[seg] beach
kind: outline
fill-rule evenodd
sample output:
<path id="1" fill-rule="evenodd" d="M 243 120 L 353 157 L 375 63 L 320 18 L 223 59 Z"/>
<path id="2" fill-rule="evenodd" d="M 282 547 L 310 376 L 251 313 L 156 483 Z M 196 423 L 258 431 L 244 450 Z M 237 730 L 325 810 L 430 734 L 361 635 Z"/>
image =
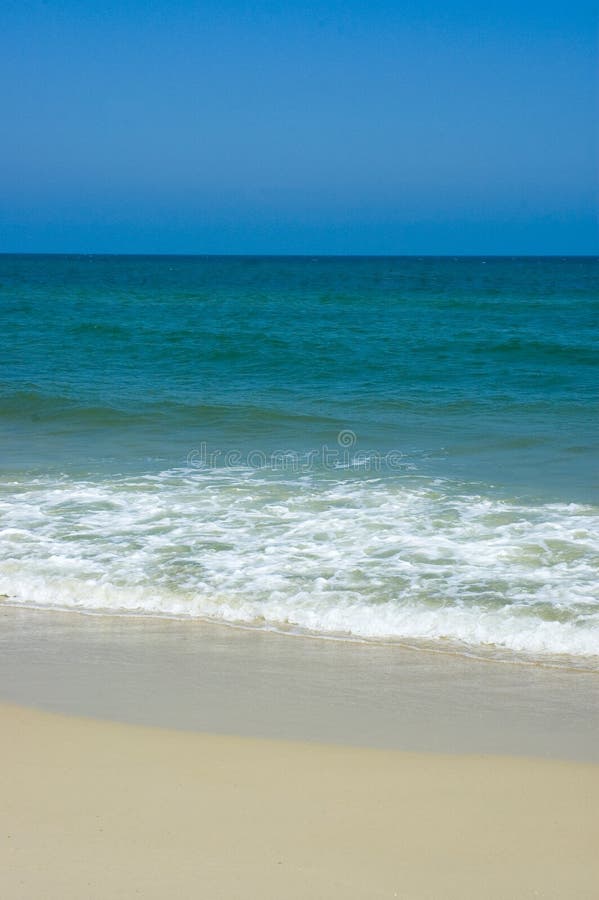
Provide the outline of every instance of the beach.
<path id="1" fill-rule="evenodd" d="M 2 893 L 7 898 L 144 897 L 349 897 L 460 898 L 595 897 L 599 874 L 595 840 L 599 826 L 598 681 L 597 674 L 476 660 L 419 650 L 269 634 L 203 623 L 96 616 L 6 607 L 1 609 L 0 673 Z"/>
<path id="2" fill-rule="evenodd" d="M 417 754 L 302 743 L 204 735 L 94 721 L 2 706 L 2 894 L 8 898 L 126 898 L 130 897 L 365 898 L 533 898 L 596 898 L 599 869 L 596 847 L 599 800 L 599 767 L 585 764 L 488 756 Z"/>
<path id="3" fill-rule="evenodd" d="M 0 900 L 599 900 L 599 292 L 596 4 L 309 3 L 57 3 L 3 3 L 0 39 L 3 90 L 0 211 Z"/>
<path id="4" fill-rule="evenodd" d="M 38 255 L 0 255 L 3 375 L 0 381 L 0 898 L 61 898 L 400 898 L 413 899 L 596 898 L 599 881 L 599 651 L 596 366 L 597 259 L 589 257 L 281 257 Z"/>

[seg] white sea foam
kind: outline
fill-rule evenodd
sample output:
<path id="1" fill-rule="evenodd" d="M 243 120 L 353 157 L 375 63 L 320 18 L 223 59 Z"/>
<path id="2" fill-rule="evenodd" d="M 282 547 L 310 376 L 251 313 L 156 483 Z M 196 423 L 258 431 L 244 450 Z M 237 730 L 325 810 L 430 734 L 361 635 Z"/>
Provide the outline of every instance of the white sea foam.
<path id="1" fill-rule="evenodd" d="M 0 486 L 0 592 L 17 602 L 90 610 L 214 618 L 229 622 L 308 630 L 328 635 L 461 642 L 473 646 L 490 645 L 519 653 L 599 657 L 599 509 L 584 505 L 515 503 L 466 492 L 449 483 L 411 479 L 307 478 L 290 480 L 255 471 L 191 471 L 103 481 L 43 480 Z"/>

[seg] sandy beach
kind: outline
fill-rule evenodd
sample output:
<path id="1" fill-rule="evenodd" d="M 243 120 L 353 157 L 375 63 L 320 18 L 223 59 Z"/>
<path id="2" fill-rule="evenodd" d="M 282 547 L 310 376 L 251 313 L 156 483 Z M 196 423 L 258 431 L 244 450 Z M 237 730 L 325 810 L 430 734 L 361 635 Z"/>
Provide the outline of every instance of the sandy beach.
<path id="1" fill-rule="evenodd" d="M 194 734 L 68 717 L 4 705 L 0 710 L 3 737 L 1 774 L 2 896 L 8 898 L 205 897 L 292 898 L 460 898 L 596 898 L 599 870 L 596 848 L 599 800 L 599 766 L 491 756 L 416 754 L 325 745 Z"/>
<path id="2" fill-rule="evenodd" d="M 466 898 L 595 898 L 599 872 L 596 844 L 599 831 L 599 770 L 596 739 L 599 680 L 595 674 L 492 663 L 403 649 L 286 637 L 189 622 L 87 616 L 4 607 L 1 612 L 0 659 L 1 798 L 0 863 L 3 898 L 194 898 Z"/>

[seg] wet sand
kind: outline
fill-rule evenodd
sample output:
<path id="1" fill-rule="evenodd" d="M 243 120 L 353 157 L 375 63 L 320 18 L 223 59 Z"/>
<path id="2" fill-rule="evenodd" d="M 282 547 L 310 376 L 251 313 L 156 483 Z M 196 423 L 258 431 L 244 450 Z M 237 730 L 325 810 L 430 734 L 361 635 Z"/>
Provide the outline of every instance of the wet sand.
<path id="1" fill-rule="evenodd" d="M 170 728 L 292 740 L 307 740 L 413 751 L 523 755 L 599 762 L 599 674 L 492 662 L 390 646 L 285 636 L 193 621 L 124 617 L 102 617 L 0 605 L 0 700 L 62 712 Z"/>

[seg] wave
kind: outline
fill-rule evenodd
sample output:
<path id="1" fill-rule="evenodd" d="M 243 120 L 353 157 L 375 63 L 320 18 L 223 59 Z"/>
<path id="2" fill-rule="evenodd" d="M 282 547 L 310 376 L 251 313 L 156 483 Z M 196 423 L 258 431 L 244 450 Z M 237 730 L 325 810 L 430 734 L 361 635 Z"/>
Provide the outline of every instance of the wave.
<path id="1" fill-rule="evenodd" d="M 127 424 L 133 417 L 139 420 L 147 420 L 149 415 L 145 412 L 132 413 L 128 410 L 107 405 L 94 405 L 84 401 L 57 394 L 51 395 L 41 390 L 31 389 L 29 390 L 18 390 L 0 397 L 0 419 L 25 420 L 32 420 L 43 423 L 54 422 L 74 422 L 91 425 L 104 426 Z"/>
<path id="2" fill-rule="evenodd" d="M 525 337 L 513 337 L 508 339 L 495 342 L 481 340 L 479 345 L 476 341 L 469 347 L 470 351 L 486 357 L 503 356 L 523 357 L 529 362 L 533 360 L 538 361 L 545 359 L 554 366 L 558 362 L 573 363 L 577 366 L 584 365 L 596 367 L 597 359 L 595 348 L 588 342 L 582 344 L 578 342 L 564 343 L 551 340 L 542 340 Z"/>
<path id="3" fill-rule="evenodd" d="M 59 394 L 53 394 L 41 389 L 34 388 L 6 392 L 0 396 L 0 419 L 25 420 L 33 419 L 42 423 L 61 422 L 76 422 L 81 424 L 98 426 L 138 424 L 146 422 L 163 422 L 175 418 L 179 424 L 205 424 L 223 422 L 232 417 L 246 417 L 256 423 L 296 422 L 300 425 L 338 423 L 336 418 L 253 404 L 226 403 L 200 403 L 190 400 L 186 402 L 169 399 L 141 399 L 137 397 L 129 403 L 125 401 L 118 405 L 90 402 L 89 398 L 76 398 Z"/>
<path id="4" fill-rule="evenodd" d="M 451 482 L 409 477 L 349 479 L 311 476 L 290 481 L 280 475 L 241 469 L 200 471 L 171 470 L 154 475 L 98 481 L 38 479 L 3 484 L 0 496 L 0 592 L 15 602 L 95 611 L 210 618 L 225 622 L 362 639 L 429 641 L 439 648 L 458 644 L 491 652 L 504 651 L 523 656 L 577 658 L 599 668 L 599 508 L 580 504 L 525 504 L 486 497 Z"/>
<path id="5" fill-rule="evenodd" d="M 346 399 L 336 397 L 335 415 L 317 412 L 295 409 L 288 397 L 284 403 L 245 403 L 232 398 L 231 402 L 199 402 L 193 398 L 153 397 L 139 393 L 128 398 L 126 394 L 115 403 L 85 395 L 77 396 L 51 392 L 39 386 L 25 387 L 16 389 L 0 388 L 0 420 L 18 421 L 31 420 L 42 423 L 63 422 L 79 422 L 83 425 L 131 425 L 172 420 L 182 425 L 224 423 L 229 419 L 243 417 L 257 424 L 296 423 L 300 428 L 309 425 L 343 427 L 349 415 L 384 425 L 394 421 L 393 416 L 402 414 L 456 417 L 505 408 L 512 416 L 544 413 L 557 415 L 561 406 L 571 412 L 589 415 L 589 402 L 565 398 L 561 403 L 555 398 L 548 400 L 531 398 L 526 402 L 516 402 L 512 396 L 501 393 L 484 397 L 456 397 L 455 392 L 443 398 L 419 392 L 417 396 L 392 397 L 381 395 L 374 402 L 372 396 L 361 396 L 360 392 L 349 394 Z"/>

